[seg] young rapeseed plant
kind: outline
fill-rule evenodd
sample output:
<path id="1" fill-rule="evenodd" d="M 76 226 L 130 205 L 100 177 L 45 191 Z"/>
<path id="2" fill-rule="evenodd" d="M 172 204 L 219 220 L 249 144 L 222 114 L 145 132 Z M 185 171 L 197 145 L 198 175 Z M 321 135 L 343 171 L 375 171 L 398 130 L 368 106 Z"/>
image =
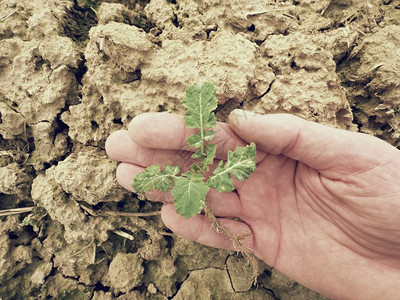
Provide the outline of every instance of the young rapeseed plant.
<path id="1" fill-rule="evenodd" d="M 215 87 L 210 83 L 205 83 L 201 86 L 197 86 L 191 85 L 186 91 L 186 97 L 183 101 L 183 105 L 187 110 L 184 120 L 185 124 L 188 128 L 198 129 L 197 133 L 187 138 L 186 143 L 194 148 L 198 149 L 191 157 L 199 161 L 193 164 L 190 171 L 185 172 L 179 175 L 180 171 L 180 166 L 165 166 L 163 171 L 159 165 L 152 165 L 136 176 L 132 185 L 134 189 L 139 195 L 143 196 L 148 192 L 155 189 L 164 192 L 171 190 L 177 212 L 186 218 L 199 214 L 205 205 L 206 196 L 210 188 L 214 188 L 219 192 L 230 192 L 234 190 L 233 181 L 230 174 L 234 175 L 240 182 L 247 179 L 256 167 L 256 145 L 253 143 L 244 147 L 237 147 L 235 151 L 228 151 L 228 158 L 226 162 L 220 160 L 217 167 L 207 180 L 204 174 L 209 170 L 209 166 L 213 164 L 216 154 L 217 145 L 209 143 L 213 138 L 215 133 L 212 129 L 216 126 L 216 119 L 214 111 L 217 107 L 217 103 Z"/>

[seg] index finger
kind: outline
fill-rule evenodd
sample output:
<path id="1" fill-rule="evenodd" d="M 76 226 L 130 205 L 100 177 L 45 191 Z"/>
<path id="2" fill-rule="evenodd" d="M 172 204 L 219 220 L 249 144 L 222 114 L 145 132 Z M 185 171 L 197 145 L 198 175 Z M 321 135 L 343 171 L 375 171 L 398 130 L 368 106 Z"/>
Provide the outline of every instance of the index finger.
<path id="1" fill-rule="evenodd" d="M 129 126 L 128 133 L 131 139 L 138 144 L 150 148 L 193 151 L 197 150 L 186 143 L 186 138 L 198 132 L 196 130 L 186 127 L 182 115 L 162 112 L 163 113 L 146 113 L 136 116 L 131 122 Z M 209 142 L 217 145 L 217 150 L 216 157 L 220 159 L 226 159 L 228 150 L 235 150 L 237 146 L 244 146 L 248 144 L 233 132 L 229 124 L 218 122 L 213 129 L 215 132 L 214 138 Z"/>

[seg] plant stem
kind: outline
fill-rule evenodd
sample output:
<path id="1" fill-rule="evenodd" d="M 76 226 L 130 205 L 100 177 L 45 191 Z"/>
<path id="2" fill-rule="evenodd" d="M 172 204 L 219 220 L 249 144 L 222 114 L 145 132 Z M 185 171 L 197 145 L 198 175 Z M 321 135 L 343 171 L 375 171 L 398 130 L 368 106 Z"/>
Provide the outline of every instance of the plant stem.
<path id="1" fill-rule="evenodd" d="M 201 130 L 201 141 L 202 139 L 201 148 L 201 155 L 204 156 L 205 156 L 204 149 L 204 133 L 202 128 Z"/>

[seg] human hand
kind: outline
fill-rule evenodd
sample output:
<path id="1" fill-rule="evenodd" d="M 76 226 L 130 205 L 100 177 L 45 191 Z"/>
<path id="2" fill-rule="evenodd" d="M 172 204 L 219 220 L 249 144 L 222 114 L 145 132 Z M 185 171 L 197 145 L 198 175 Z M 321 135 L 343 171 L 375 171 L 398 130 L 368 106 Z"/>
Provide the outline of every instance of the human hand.
<path id="1" fill-rule="evenodd" d="M 376 298 L 393 299 L 397 296 L 400 283 L 400 151 L 385 142 L 371 136 L 335 129 L 288 115 L 259 115 L 237 109 L 229 116 L 229 124 L 218 123 L 213 143 L 218 144 L 217 159 L 224 159 L 227 151 L 254 141 L 257 146 L 257 171 L 244 182 L 235 181 L 236 192 L 220 193 L 210 189 L 207 200 L 212 211 L 231 232 L 239 234 L 249 232 L 253 234 L 242 242 L 258 257 L 293 279 L 314 290 L 333 298 L 348 299 L 371 299 Z M 164 113 L 151 113 L 138 116 L 132 122 L 128 131 L 117 131 L 107 139 L 106 150 L 111 158 L 122 162 L 117 169 L 117 179 L 126 189 L 133 191 L 131 184 L 134 177 L 152 164 L 176 164 L 188 169 L 192 163 L 191 152 L 184 139 L 194 132 L 185 127 L 182 116 Z M 229 238 L 212 230 L 208 219 L 202 214 L 186 220 L 175 212 L 170 193 L 155 192 L 147 193 L 149 200 L 164 201 L 161 216 L 166 226 L 176 233 L 203 244 L 219 248 L 234 249 Z M 240 218 L 243 222 L 232 220 L 231 217 Z"/>

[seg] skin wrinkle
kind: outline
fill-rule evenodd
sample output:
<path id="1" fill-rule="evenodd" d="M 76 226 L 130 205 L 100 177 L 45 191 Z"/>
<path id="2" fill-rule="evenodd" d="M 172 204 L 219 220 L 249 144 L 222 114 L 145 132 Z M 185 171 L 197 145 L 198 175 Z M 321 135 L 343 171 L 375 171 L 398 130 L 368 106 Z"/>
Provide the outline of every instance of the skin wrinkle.
<path id="1" fill-rule="evenodd" d="M 155 160 L 156 155 L 156 151 L 155 149 L 151 149 L 150 163 L 151 161 L 150 165 L 152 165 L 156 163 Z"/>
<path id="2" fill-rule="evenodd" d="M 306 237 L 306 232 L 302 218 L 300 211 L 299 204 L 299 202 L 298 197 L 296 192 L 294 194 L 297 211 L 300 219 L 301 226 L 302 226 L 303 233 Z M 297 174 L 298 170 L 298 166 L 299 162 L 297 161 L 296 160 L 296 164 L 294 168 L 293 180 L 294 190 L 296 191 L 297 189 L 297 184 L 296 184 L 298 176 Z"/>
<path id="3" fill-rule="evenodd" d="M 364 213 L 363 218 L 367 217 L 369 215 L 365 214 L 365 206 L 363 203 L 363 201 L 361 201 L 358 199 L 359 200 L 354 200 L 350 203 L 348 202 L 350 201 L 346 201 L 346 205 L 349 206 L 349 204 L 351 204 L 351 207 L 357 209 L 361 209 Z M 328 187 L 326 182 L 321 178 L 321 183 L 328 192 L 330 192 L 331 195 L 333 195 L 332 189 Z M 341 195 L 347 196 L 351 196 L 355 198 L 362 198 L 362 196 L 356 195 L 345 194 L 341 193 Z M 333 196 L 336 197 L 342 200 L 343 204 L 344 203 L 344 199 L 342 199 L 342 196 Z M 375 208 L 372 212 L 372 213 L 373 218 L 376 214 L 376 212 Z"/>
<path id="4" fill-rule="evenodd" d="M 257 162 L 256 163 L 256 167 L 261 164 L 264 160 L 268 158 L 271 154 L 263 151 L 259 149 L 257 149 L 257 153 L 261 153 L 261 154 L 263 157 Z"/>
<path id="5" fill-rule="evenodd" d="M 368 235 L 368 233 L 365 233 L 363 230 L 353 226 L 347 221 L 348 217 L 344 217 L 344 213 L 341 217 L 335 210 L 328 205 L 331 211 L 330 216 L 335 216 L 333 215 L 340 216 L 335 218 L 334 224 L 341 229 L 342 232 L 354 242 L 359 245 L 376 254 L 385 255 L 376 251 L 377 250 L 372 248 L 368 245 L 372 243 L 364 243 L 361 241 L 366 241 L 369 239 L 367 238 L 363 238 L 357 239 L 357 237 L 362 236 L 367 236 L 373 237 L 372 235 Z M 368 258 L 368 257 L 362 254 L 357 252 L 359 254 L 363 256 Z M 339 240 L 334 237 L 331 237 L 337 241 Z M 347 248 L 351 249 L 349 245 L 347 245 Z M 386 242 L 386 240 L 382 239 L 378 239 L 381 240 Z M 342 222 L 338 222 L 338 220 L 343 220 Z M 323 209 L 320 205 L 319 208 Z M 347 229 L 348 231 L 344 230 Z M 344 209 L 343 212 L 345 211 Z"/>
<path id="6" fill-rule="evenodd" d="M 297 127 L 297 132 L 295 138 L 287 145 L 281 150 L 281 153 L 286 156 L 291 156 L 290 153 L 294 151 L 297 148 L 301 148 L 301 146 L 297 145 L 305 138 L 302 138 L 302 134 L 300 128 L 300 126 Z M 319 148 L 318 155 L 313 158 L 313 163 L 317 161 L 325 151 Z M 298 157 L 297 156 L 295 160 L 297 160 Z"/>
<path id="7" fill-rule="evenodd" d="M 329 162 L 329 166 L 325 168 L 319 168 L 319 172 L 320 171 L 327 177 L 332 177 L 327 174 L 324 172 L 328 171 L 333 168 L 338 168 L 338 164 L 335 163 L 338 161 L 345 160 L 349 161 L 353 163 L 355 161 L 363 161 L 360 158 L 359 154 L 352 153 L 355 152 L 347 146 L 347 147 L 341 150 L 345 153 L 336 156 L 333 160 Z M 348 174 L 358 174 L 356 173 L 355 173 L 353 168 L 351 168 L 351 170 L 346 174 L 343 173 L 339 171 L 334 172 L 341 177 L 337 178 L 330 178 L 335 180 L 340 179 L 338 180 L 343 180 L 344 176 L 348 176 Z M 346 165 L 344 169 L 348 169 L 348 165 Z M 368 164 L 366 165 L 369 167 L 372 165 Z M 347 151 L 347 153 L 345 149 L 349 149 Z M 352 179 L 354 178 L 349 178 Z"/>
<path id="8" fill-rule="evenodd" d="M 365 220 L 368 215 L 365 214 L 365 207 L 363 207 L 362 203 L 361 205 L 362 201 L 355 201 L 352 203 L 352 207 L 355 208 L 356 208 L 360 207 L 364 213 L 362 216 L 360 214 L 359 217 L 360 218 L 359 222 L 365 221 L 365 223 L 363 222 L 365 224 L 359 224 L 363 226 L 360 228 L 364 228 L 368 227 L 372 229 L 377 229 L 373 226 L 371 226 L 371 224 L 369 220 Z M 367 231 L 360 229 L 360 231 L 366 233 L 364 234 L 370 237 L 375 238 L 375 236 L 369 231 Z M 332 192 L 327 188 L 326 188 L 325 184 L 322 179 L 321 182 L 321 183 L 332 195 Z M 391 240 L 386 239 L 382 239 L 382 241 L 386 241 L 387 242 Z M 389 229 L 390 228 L 385 228 L 386 233 Z M 353 204 L 358 204 L 356 203 L 361 203 L 357 206 Z M 373 214 L 376 214 L 375 210 L 374 209 Z M 356 210 L 354 214 L 358 215 Z M 399 232 L 400 232 L 400 230 L 396 230 Z M 348 205 L 348 203 L 345 204 Z"/>
<path id="9" fill-rule="evenodd" d="M 336 221 L 331 214 L 327 213 L 321 206 L 318 202 L 319 201 L 314 199 L 314 198 L 318 198 L 319 199 L 311 190 L 309 191 L 304 183 L 301 176 L 300 178 L 299 176 L 300 180 L 299 178 L 302 187 L 304 187 L 300 190 L 303 190 L 308 197 L 304 197 L 305 201 L 304 202 L 318 215 L 320 215 L 320 217 L 327 219 L 331 221 L 331 223 L 336 224 Z M 312 202 L 315 205 L 313 205 L 306 201 L 306 199 L 310 199 Z M 317 210 L 315 206 L 313 206 L 316 205 L 320 210 Z M 330 206 L 329 209 L 331 210 Z M 323 215 L 321 214 L 322 212 L 323 214 Z"/>
<path id="10" fill-rule="evenodd" d="M 325 172 L 330 171 L 330 169 L 337 167 L 335 164 L 335 162 L 339 160 L 339 161 L 348 154 L 342 153 L 344 154 L 341 154 L 336 157 L 329 163 L 332 166 L 328 166 L 324 168 L 319 168 L 318 170 L 322 173 L 323 173 L 328 177 Z M 340 175 L 342 175 L 341 173 Z"/>
<path id="11" fill-rule="evenodd" d="M 284 147 L 281 150 L 281 154 L 288 156 L 287 153 L 291 153 L 295 148 L 297 148 L 299 140 L 300 140 L 301 133 L 300 128 L 297 128 L 297 132 L 294 138 L 294 139 L 291 140 L 289 144 L 288 144 Z"/>
<path id="12" fill-rule="evenodd" d="M 359 237 L 361 241 L 365 240 L 366 244 L 370 244 L 376 248 L 380 249 L 387 250 L 386 248 L 391 248 L 393 247 L 383 247 L 381 246 L 381 242 L 385 242 L 385 244 L 390 244 L 390 246 L 392 246 L 393 242 L 392 241 L 393 236 L 387 237 L 380 237 L 383 235 L 378 233 L 374 233 L 376 230 L 381 231 L 381 229 L 375 227 L 370 224 L 361 224 L 362 226 L 353 227 L 357 229 L 352 231 L 356 233 L 354 234 Z M 376 244 L 368 241 L 369 240 L 370 240 L 372 239 L 377 242 Z M 373 251 L 377 252 L 377 250 L 370 247 L 369 247 L 371 251 Z M 366 228 L 369 228 L 373 230 L 366 230 Z M 364 218 L 360 217 L 361 221 Z M 385 227 L 385 232 L 387 232 L 386 228 Z M 366 246 L 364 245 L 367 248 Z"/>
<path id="13" fill-rule="evenodd" d="M 280 222 L 279 223 L 279 228 L 278 233 L 280 238 L 279 238 L 277 246 L 276 253 L 275 257 L 273 261 L 273 266 L 277 266 L 278 264 L 279 259 L 281 251 L 281 246 L 283 237 L 282 232 L 282 216 L 281 201 L 278 200 L 278 204 L 279 218 Z M 278 192 L 280 190 L 277 188 L 277 184 L 278 180 L 274 180 L 275 199 L 280 199 Z M 281 173 L 284 166 L 288 161 L 288 157 L 284 163 L 282 163 L 282 164 L 277 172 L 277 178 L 279 178 Z"/>
<path id="14" fill-rule="evenodd" d="M 316 205 L 319 209 L 318 211 L 314 205 L 310 205 L 307 201 L 303 202 L 318 215 L 323 219 L 330 220 L 332 224 L 337 226 L 337 221 L 333 218 L 334 217 L 325 211 L 319 204 L 317 204 L 319 203 L 312 198 L 317 197 L 314 193 L 307 191 L 303 182 L 302 181 L 302 177 L 299 177 L 299 186 L 302 186 L 303 188 L 298 190 L 303 191 L 309 196 L 303 198 L 305 199 L 309 198 L 313 201 L 311 202 Z M 324 233 L 325 234 L 332 239 L 335 240 L 333 235 L 325 230 L 324 230 L 322 226 L 321 229 Z"/>
<path id="15" fill-rule="evenodd" d="M 376 217 L 376 211 L 375 209 L 371 210 L 371 213 L 367 214 L 366 215 L 365 207 L 362 207 L 361 203 L 358 207 L 355 207 L 356 208 L 362 208 L 363 210 L 363 215 L 358 217 L 360 217 L 359 223 L 360 222 L 361 222 L 360 226 L 362 227 L 360 228 L 365 228 L 367 226 L 371 228 L 375 228 L 370 225 L 372 224 L 368 224 L 369 220 L 373 220 L 374 218 L 374 214 Z M 390 231 L 390 228 L 386 227 L 385 229 L 385 233 L 386 232 Z M 400 231 L 398 228 L 395 228 L 396 232 L 399 233 Z M 385 220 L 385 216 L 382 216 L 382 220 Z M 352 205 L 353 207 L 355 206 L 353 205 Z M 362 202 L 361 200 L 360 202 Z M 392 237 L 393 239 L 393 236 Z"/>
<path id="16" fill-rule="evenodd" d="M 337 184 L 337 182 L 342 182 L 344 187 L 351 186 L 353 184 L 339 180 L 335 180 L 327 178 L 323 180 L 324 187 L 330 191 L 332 193 L 332 188 L 329 187 L 329 182 L 333 182 L 333 185 Z M 340 195 L 344 198 L 345 196 L 352 197 L 360 197 L 363 195 L 356 194 L 346 193 L 344 188 L 340 191 Z M 400 194 L 400 192 L 396 192 L 391 194 L 387 194 L 381 195 L 380 193 L 375 195 L 370 195 L 370 191 L 368 191 L 368 196 L 375 196 L 380 198 L 382 197 L 386 197 L 395 196 L 399 194 Z M 373 184 L 367 187 L 372 187 L 376 185 L 378 186 L 386 182 L 388 180 L 387 178 L 375 184 Z M 355 188 L 347 188 L 347 190 L 352 190 Z M 394 182 L 393 182 L 393 186 L 394 186 L 398 183 Z M 337 191 L 337 187 L 335 190 Z M 358 202 L 360 201 L 356 201 L 354 202 Z M 361 207 L 362 203 L 360 203 Z M 376 189 L 371 189 L 374 190 Z M 358 203 L 353 203 L 356 204 Z"/>
<path id="17" fill-rule="evenodd" d="M 195 242 L 202 243 L 199 241 L 201 236 L 204 231 L 204 227 L 206 223 L 204 222 L 200 222 L 200 227 L 199 225 L 197 231 L 196 229 L 196 234 L 194 239 L 193 239 Z"/>
<path id="18" fill-rule="evenodd" d="M 357 235 L 354 227 L 349 226 L 349 223 L 346 221 L 339 222 L 339 219 L 341 218 L 332 218 L 332 223 L 336 225 L 341 231 L 343 233 L 353 242 L 357 244 L 365 247 L 365 246 L 360 240 L 355 238 Z M 326 232 L 329 235 L 335 240 L 337 241 L 339 240 L 335 237 Z M 353 248 L 349 245 L 345 245 L 347 246 L 347 248 L 351 249 Z M 369 250 L 375 252 L 375 253 L 377 252 L 369 248 Z M 319 207 L 322 209 L 323 209 L 321 206 Z"/>
<path id="19" fill-rule="evenodd" d="M 380 265 L 385 265 L 383 266 L 388 267 L 395 271 L 396 271 L 400 270 L 400 261 L 398 264 L 398 268 L 394 267 L 390 264 L 386 263 L 380 259 L 375 256 L 370 256 L 366 254 L 361 252 L 362 251 L 357 251 L 339 240 L 335 241 L 344 248 L 353 253 L 357 255 L 359 255 L 367 259 L 370 259 Z M 332 236 L 328 234 L 328 237 L 329 235 L 332 239 Z"/>
<path id="20" fill-rule="evenodd" d="M 392 165 L 395 161 L 400 159 L 400 154 L 399 156 L 397 153 L 392 155 L 394 156 L 392 157 L 385 162 L 378 162 L 378 164 L 376 164 L 376 162 L 371 163 L 366 165 L 365 168 L 361 168 L 360 170 L 354 171 L 349 172 L 349 174 L 343 174 L 344 177 L 341 178 L 342 181 L 348 181 L 353 182 L 358 185 L 358 181 L 354 180 L 353 179 L 362 174 L 370 172 L 377 170 L 375 169 L 383 168 L 389 165 Z M 368 184 L 361 185 L 361 187 L 368 186 L 370 186 L 370 183 L 366 183 Z M 358 160 L 362 160 L 358 157 L 357 158 Z"/>
<path id="21" fill-rule="evenodd" d="M 351 179 L 356 177 L 359 175 L 364 174 L 368 172 L 371 172 L 378 169 L 378 171 L 381 167 L 382 169 L 387 166 L 393 164 L 394 161 L 398 159 L 400 158 L 398 155 L 394 160 L 391 159 L 386 162 L 382 163 L 380 163 L 377 165 L 368 165 L 368 167 L 366 169 L 355 172 L 350 176 L 346 177 L 343 179 L 341 180 L 349 181 L 349 179 L 354 182 L 357 186 L 362 187 L 368 186 L 369 188 L 371 185 L 371 183 L 369 183 L 357 184 L 359 183 L 355 180 L 351 180 Z M 375 172 L 379 172 L 379 173 L 381 172 L 377 171 Z"/>
<path id="22" fill-rule="evenodd" d="M 240 196 L 238 191 L 236 190 L 232 191 L 235 193 L 236 193 L 237 197 L 238 197 L 238 201 L 239 205 L 238 204 L 239 209 L 238 213 L 238 217 L 242 219 L 244 218 L 243 213 L 243 204 L 241 200 L 240 202 Z"/>
<path id="23" fill-rule="evenodd" d="M 254 233 L 251 227 L 249 226 L 248 226 L 251 236 L 250 236 L 246 239 L 250 239 L 251 237 L 251 242 L 249 244 L 252 246 L 247 246 L 247 249 L 254 255 L 258 256 L 259 257 L 261 256 L 259 252 L 258 255 L 255 254 L 255 250 L 253 249 L 257 248 L 255 246 L 256 242 Z"/>
<path id="24" fill-rule="evenodd" d="M 347 245 L 340 241 L 340 239 L 337 239 L 336 235 L 333 234 L 325 230 L 323 230 L 324 233 L 333 240 L 341 245 L 347 249 L 351 251 L 360 255 L 362 255 L 356 251 L 351 247 L 348 245 Z M 335 219 L 330 216 L 329 215 L 329 220 L 330 218 L 332 224 L 333 224 L 340 229 L 341 229 L 341 232 L 345 235 L 352 241 L 357 244 L 360 244 L 356 242 L 358 241 L 354 241 L 351 236 L 350 236 L 346 233 Z M 315 210 L 312 206 L 310 206 L 316 213 L 320 213 L 319 212 Z M 321 206 L 320 208 L 322 209 Z"/>
<path id="25" fill-rule="evenodd" d="M 360 248 L 369 251 L 374 254 L 377 255 L 388 255 L 381 253 L 377 252 L 377 249 L 374 249 L 370 247 L 370 243 L 365 243 L 365 239 L 359 238 L 361 231 L 354 227 L 348 224 L 348 222 L 337 222 L 337 225 L 347 237 L 349 237 L 351 241 L 361 246 Z M 356 251 L 358 254 L 364 257 L 368 258 L 368 255 L 365 253 L 360 251 Z M 347 244 L 347 248 L 350 249 L 354 250 L 352 246 L 348 245 Z"/>

